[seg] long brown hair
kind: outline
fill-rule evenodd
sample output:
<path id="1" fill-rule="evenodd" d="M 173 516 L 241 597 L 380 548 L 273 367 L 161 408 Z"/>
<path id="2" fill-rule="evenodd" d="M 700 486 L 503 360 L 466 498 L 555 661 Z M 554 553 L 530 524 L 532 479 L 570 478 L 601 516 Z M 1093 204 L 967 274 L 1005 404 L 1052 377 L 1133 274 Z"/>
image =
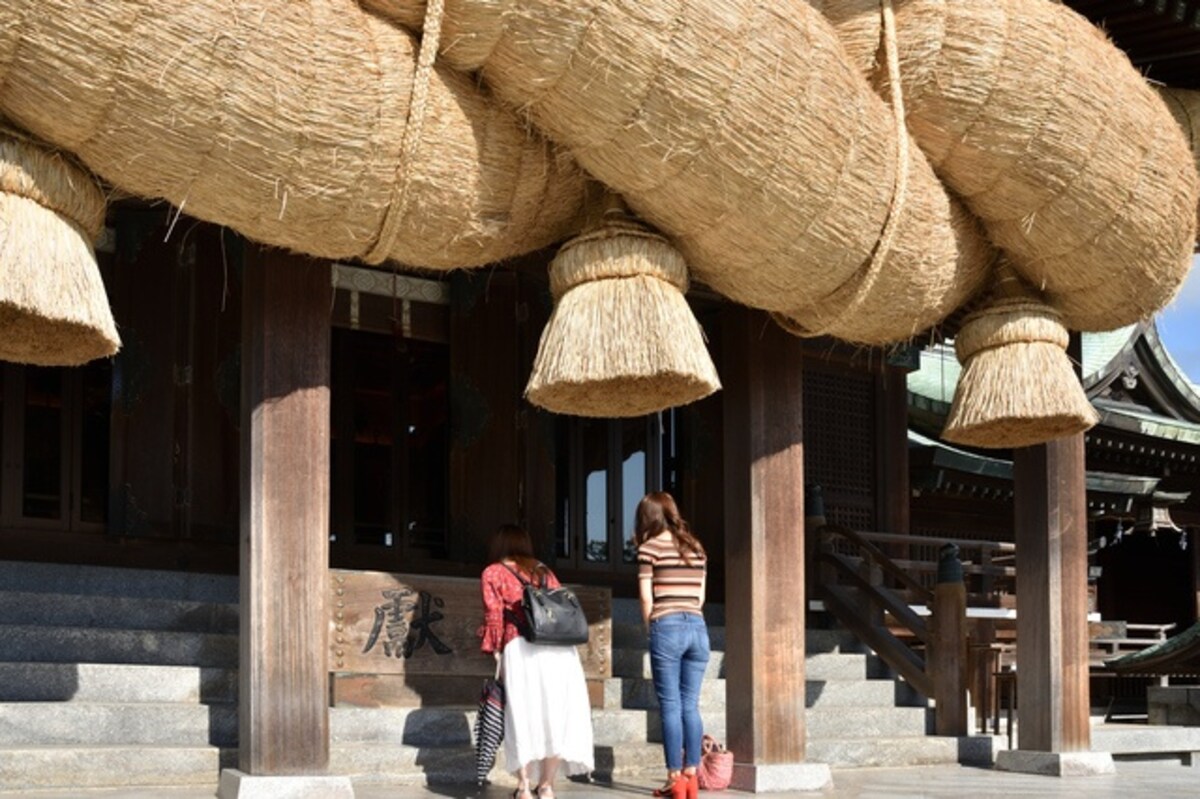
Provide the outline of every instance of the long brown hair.
<path id="1" fill-rule="evenodd" d="M 660 491 L 647 494 L 639 503 L 636 513 L 635 544 L 640 547 L 644 542 L 665 530 L 670 531 L 676 547 L 686 562 L 690 562 L 690 556 L 705 557 L 705 551 L 701 543 L 692 532 L 688 523 L 680 514 L 674 499 L 669 493 Z"/>
<path id="2" fill-rule="evenodd" d="M 532 578 L 538 578 L 550 570 L 535 557 L 530 536 L 523 528 L 514 524 L 502 524 L 492 539 L 490 549 L 491 560 L 495 563 L 509 558 L 517 565 L 519 570 Z"/>

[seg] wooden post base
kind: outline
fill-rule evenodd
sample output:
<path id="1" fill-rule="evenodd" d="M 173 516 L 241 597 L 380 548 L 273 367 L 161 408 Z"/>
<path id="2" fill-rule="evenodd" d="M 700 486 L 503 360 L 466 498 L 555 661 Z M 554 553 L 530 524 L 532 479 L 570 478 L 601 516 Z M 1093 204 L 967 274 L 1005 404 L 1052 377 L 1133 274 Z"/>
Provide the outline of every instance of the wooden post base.
<path id="1" fill-rule="evenodd" d="M 1017 772 L 1060 777 L 1109 775 L 1116 773 L 1112 755 L 1106 752 L 1049 752 L 1022 750 L 1018 749 L 998 752 L 994 768 L 1001 771 Z"/>
<path id="2" fill-rule="evenodd" d="M 756 764 L 735 762 L 730 789 L 755 793 L 789 791 L 822 791 L 832 785 L 832 775 L 829 765 L 805 762 L 784 764 Z"/>
<path id="3" fill-rule="evenodd" d="M 224 769 L 221 774 L 217 795 L 218 799 L 354 799 L 355 794 L 350 778 L 345 776 L 254 776 L 235 769 Z"/>

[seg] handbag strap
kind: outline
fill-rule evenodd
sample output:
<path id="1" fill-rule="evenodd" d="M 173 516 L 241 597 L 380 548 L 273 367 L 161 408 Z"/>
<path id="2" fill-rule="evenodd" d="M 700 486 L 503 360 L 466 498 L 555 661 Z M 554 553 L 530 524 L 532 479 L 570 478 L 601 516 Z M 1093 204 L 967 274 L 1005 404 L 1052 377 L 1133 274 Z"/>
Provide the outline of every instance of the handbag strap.
<path id="1" fill-rule="evenodd" d="M 545 588 L 546 582 L 545 576 L 543 574 L 542 584 L 539 586 L 527 579 L 506 563 L 499 562 L 524 585 Z M 542 566 L 545 565 L 539 562 L 538 566 Z"/>

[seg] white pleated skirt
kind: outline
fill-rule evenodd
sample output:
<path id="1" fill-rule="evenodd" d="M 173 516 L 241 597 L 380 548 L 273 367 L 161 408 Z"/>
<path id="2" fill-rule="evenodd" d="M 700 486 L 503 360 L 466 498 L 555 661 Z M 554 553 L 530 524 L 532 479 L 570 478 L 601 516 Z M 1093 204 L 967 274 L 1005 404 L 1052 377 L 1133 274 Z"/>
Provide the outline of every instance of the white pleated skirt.
<path id="1" fill-rule="evenodd" d="M 559 774 L 572 775 L 590 773 L 594 768 L 593 734 L 590 705 L 583 670 L 575 647 L 535 645 L 518 636 L 506 646 L 503 652 L 503 675 L 506 697 L 504 750 L 507 770 L 514 774 L 524 765 L 531 783 L 536 784 L 541 778 L 541 760 L 550 757 L 562 758 Z"/>

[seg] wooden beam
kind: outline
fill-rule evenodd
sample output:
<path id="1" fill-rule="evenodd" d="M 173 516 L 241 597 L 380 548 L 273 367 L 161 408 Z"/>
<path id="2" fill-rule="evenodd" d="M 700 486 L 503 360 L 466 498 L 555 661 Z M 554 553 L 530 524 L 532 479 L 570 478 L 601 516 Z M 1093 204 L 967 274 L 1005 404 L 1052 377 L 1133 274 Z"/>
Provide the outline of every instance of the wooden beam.
<path id="1" fill-rule="evenodd" d="M 726 736 L 739 764 L 765 765 L 801 763 L 805 758 L 805 652 L 803 450 L 802 427 L 802 341 L 785 333 L 763 315 L 731 304 L 723 313 L 726 596 Z"/>
<path id="2" fill-rule="evenodd" d="M 1018 749 L 1057 753 L 1086 752 L 1090 749 L 1087 615 L 1087 531 L 1083 435 L 1079 434 L 1041 445 L 1014 450 L 1014 466 L 1017 563 L 1017 631 L 1019 672 Z"/>
<path id="3" fill-rule="evenodd" d="M 328 767 L 329 750 L 327 613 L 330 414 L 329 400 L 331 279 L 328 264 L 274 250 L 252 249 L 247 254 L 244 275 L 241 418 L 242 424 L 239 703 L 239 768 L 248 775 L 279 776 L 322 774 Z"/>

